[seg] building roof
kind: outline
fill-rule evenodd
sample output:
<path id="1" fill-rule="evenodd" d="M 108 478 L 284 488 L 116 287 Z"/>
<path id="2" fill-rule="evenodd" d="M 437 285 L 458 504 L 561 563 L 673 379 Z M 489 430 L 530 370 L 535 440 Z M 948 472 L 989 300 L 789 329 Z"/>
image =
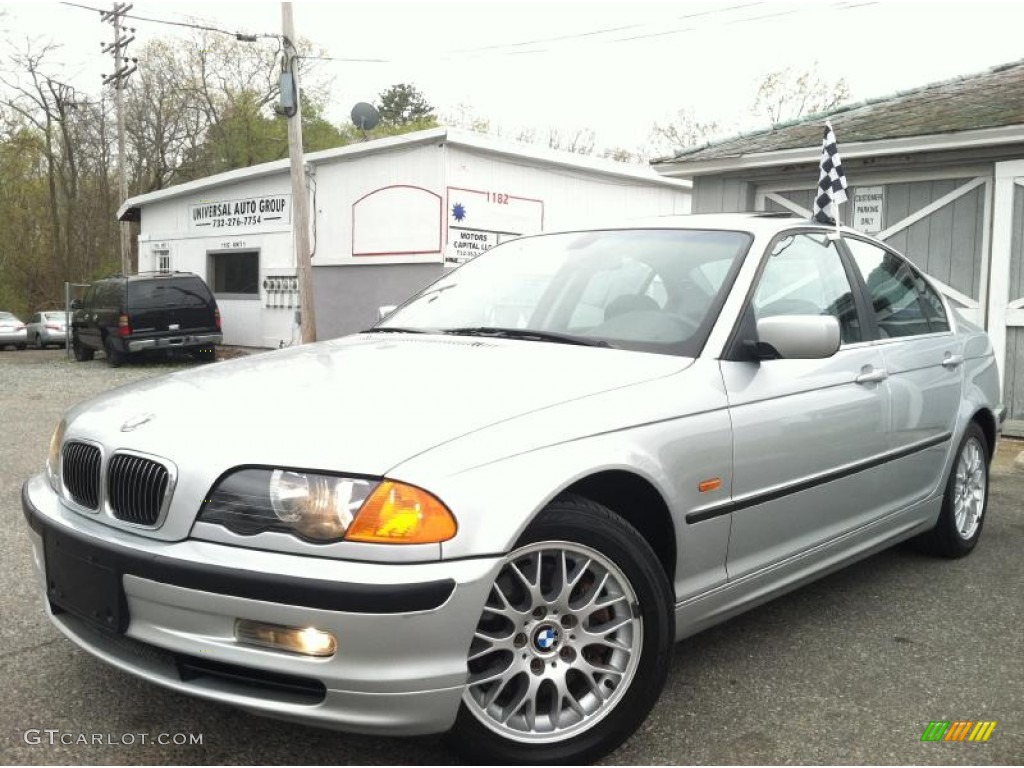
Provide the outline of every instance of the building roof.
<path id="1" fill-rule="evenodd" d="M 624 163 L 490 137 L 479 133 L 442 126 L 436 128 L 305 154 L 305 163 L 313 166 L 427 143 L 440 143 L 500 156 L 516 161 L 545 166 L 552 166 L 631 181 L 638 181 L 688 192 L 693 185 L 688 181 L 667 178 L 647 166 L 633 166 Z M 136 220 L 140 208 L 144 205 L 177 197 L 189 195 L 215 187 L 289 171 L 291 161 L 283 159 L 213 175 L 127 199 L 116 212 L 118 220 Z"/>
<path id="2" fill-rule="evenodd" d="M 1024 142 L 1024 59 L 974 74 L 875 99 L 844 106 L 829 113 L 821 113 L 786 124 L 678 151 L 674 156 L 653 161 L 660 172 L 672 175 L 697 175 L 725 170 L 814 160 L 820 151 L 823 122 L 831 119 L 843 156 L 886 154 L 888 150 L 906 152 L 908 148 L 951 149 L 989 143 Z"/>

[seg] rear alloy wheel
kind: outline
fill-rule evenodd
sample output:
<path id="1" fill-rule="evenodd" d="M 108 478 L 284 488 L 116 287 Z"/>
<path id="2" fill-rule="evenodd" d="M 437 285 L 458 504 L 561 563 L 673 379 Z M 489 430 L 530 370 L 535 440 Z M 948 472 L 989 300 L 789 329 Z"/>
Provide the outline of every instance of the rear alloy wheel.
<path id="1" fill-rule="evenodd" d="M 637 729 L 657 699 L 668 672 L 673 635 L 672 592 L 656 555 L 633 527 L 603 506 L 578 497 L 566 497 L 553 502 L 529 528 L 513 552 L 504 559 L 478 623 L 468 654 L 469 676 L 459 716 L 451 736 L 452 746 L 479 762 L 538 763 L 590 762 L 613 750 Z"/>
<path id="2" fill-rule="evenodd" d="M 104 347 L 107 363 L 110 367 L 118 367 L 126 362 L 127 356 L 125 353 L 115 349 L 112 341 L 109 336 L 104 339 Z"/>
<path id="3" fill-rule="evenodd" d="M 978 424 L 971 422 L 964 434 L 950 472 L 939 518 L 935 527 L 917 540 L 920 548 L 930 553 L 950 558 L 958 558 L 969 554 L 976 545 L 981 533 L 987 506 L 989 484 L 988 480 L 989 462 L 987 439 Z"/>

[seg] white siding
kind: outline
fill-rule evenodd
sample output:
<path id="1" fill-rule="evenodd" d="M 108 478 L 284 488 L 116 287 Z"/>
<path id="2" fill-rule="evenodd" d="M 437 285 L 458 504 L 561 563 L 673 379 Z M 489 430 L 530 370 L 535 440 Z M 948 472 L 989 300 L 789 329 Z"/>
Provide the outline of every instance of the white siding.
<path id="1" fill-rule="evenodd" d="M 315 172 L 315 201 L 311 196 L 311 208 L 316 214 L 315 266 L 354 264 L 438 263 L 442 261 L 440 236 L 443 212 L 443 148 L 434 143 L 367 155 L 332 160 L 317 166 Z M 355 251 L 380 254 L 353 256 L 353 242 L 358 234 L 360 247 Z"/>
<path id="2" fill-rule="evenodd" d="M 184 196 L 148 204 L 143 207 L 139 245 L 139 271 L 153 271 L 158 268 L 153 246 L 166 244 L 173 270 L 196 273 L 209 283 L 208 257 L 210 253 L 234 250 L 257 250 L 260 254 L 260 293 L 256 299 L 218 298 L 225 344 L 258 347 L 275 347 L 292 342 L 294 335 L 294 310 L 286 306 L 269 307 L 270 297 L 262 287 L 263 281 L 270 276 L 295 274 L 291 226 L 287 225 L 248 227 L 224 227 L 214 231 L 189 229 L 189 207 L 204 202 L 247 198 L 290 193 L 290 181 L 287 173 L 226 185 L 191 196 Z"/>

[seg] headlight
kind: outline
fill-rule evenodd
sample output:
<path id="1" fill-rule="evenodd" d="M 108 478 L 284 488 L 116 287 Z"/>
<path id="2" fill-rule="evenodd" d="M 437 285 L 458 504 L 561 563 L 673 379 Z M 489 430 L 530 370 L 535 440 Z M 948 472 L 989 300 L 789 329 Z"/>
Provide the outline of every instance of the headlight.
<path id="1" fill-rule="evenodd" d="M 221 479 L 204 503 L 197 518 L 201 522 L 220 524 L 240 535 L 251 535 L 268 531 L 283 531 L 313 542 L 324 543 L 344 540 L 377 543 L 434 543 L 450 539 L 456 532 L 455 520 L 442 502 L 424 490 L 392 481 L 381 481 L 284 469 L 241 469 L 233 472 Z"/>
<path id="2" fill-rule="evenodd" d="M 60 469 L 60 455 L 61 447 L 66 429 L 66 421 L 62 418 L 54 431 L 50 441 L 46 463 L 46 474 L 49 482 L 54 491 L 59 493 L 61 488 Z"/>

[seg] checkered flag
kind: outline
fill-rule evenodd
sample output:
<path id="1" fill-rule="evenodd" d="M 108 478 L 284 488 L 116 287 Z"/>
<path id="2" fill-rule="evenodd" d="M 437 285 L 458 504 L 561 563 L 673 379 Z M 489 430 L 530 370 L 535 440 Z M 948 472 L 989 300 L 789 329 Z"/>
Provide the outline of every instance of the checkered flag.
<path id="1" fill-rule="evenodd" d="M 813 212 L 814 221 L 835 226 L 839 208 L 833 208 L 837 216 L 830 215 L 830 207 L 847 201 L 846 189 L 847 184 L 838 149 L 836 138 L 830 123 L 825 124 L 818 187 L 818 193 L 814 201 Z"/>

